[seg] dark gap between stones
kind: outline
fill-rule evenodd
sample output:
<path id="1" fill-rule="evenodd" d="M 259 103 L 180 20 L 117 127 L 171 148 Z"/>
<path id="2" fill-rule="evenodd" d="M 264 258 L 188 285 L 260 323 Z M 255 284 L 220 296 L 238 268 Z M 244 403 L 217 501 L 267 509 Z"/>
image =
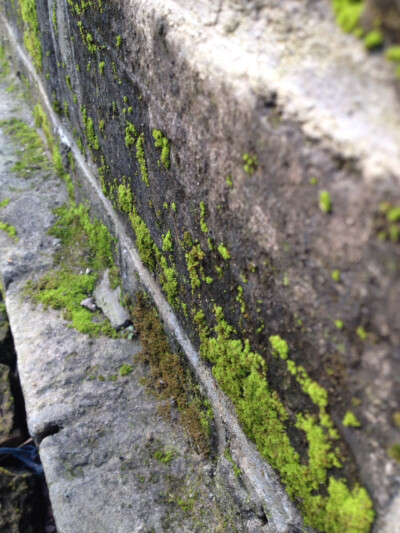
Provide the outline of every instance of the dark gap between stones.
<path id="1" fill-rule="evenodd" d="M 16 457 L 22 449 L 31 451 L 30 455 L 35 455 L 35 446 L 29 434 L 26 419 L 25 404 L 17 370 L 17 359 L 12 336 L 8 323 L 5 308 L 0 294 L 0 452 L 6 448 L 10 449 L 11 453 L 0 455 L 0 500 L 2 504 L 0 519 L 0 531 L 12 531 L 20 533 L 57 533 L 50 502 L 47 485 L 43 474 L 39 475 L 28 468 L 21 460 Z M 36 459 L 36 464 L 40 468 L 40 459 Z"/>

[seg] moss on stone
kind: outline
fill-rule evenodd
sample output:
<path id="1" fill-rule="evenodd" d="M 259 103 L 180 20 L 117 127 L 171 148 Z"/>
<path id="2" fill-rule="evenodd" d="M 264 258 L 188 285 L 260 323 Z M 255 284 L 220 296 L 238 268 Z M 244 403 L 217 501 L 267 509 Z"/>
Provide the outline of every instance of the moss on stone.
<path id="1" fill-rule="evenodd" d="M 342 422 L 345 427 L 360 427 L 361 425 L 354 413 L 350 411 L 347 411 L 344 417 Z"/>
<path id="2" fill-rule="evenodd" d="M 31 175 L 33 170 L 49 170 L 50 168 L 48 161 L 45 155 L 45 148 L 41 138 L 35 130 L 19 119 L 15 118 L 0 121 L 0 127 L 6 135 L 10 136 L 15 144 L 23 148 L 20 153 L 18 161 L 13 166 L 11 170 L 20 176 L 25 178 Z"/>
<path id="3" fill-rule="evenodd" d="M 332 210 L 332 203 L 330 193 L 325 190 L 320 192 L 319 199 L 319 207 L 322 212 L 326 213 L 330 213 Z"/>
<path id="4" fill-rule="evenodd" d="M 201 248 L 200 244 L 197 244 L 192 246 L 192 247 L 185 255 L 187 267 L 189 273 L 191 284 L 192 289 L 192 293 L 201 286 L 201 278 L 204 277 L 204 271 L 202 263 L 205 257 L 205 253 Z"/>
<path id="5" fill-rule="evenodd" d="M 151 306 L 143 295 L 139 295 L 133 310 L 133 319 L 136 328 L 139 333 L 143 350 L 139 356 L 141 360 L 150 366 L 151 379 L 148 383 L 151 391 L 156 393 L 160 400 L 167 400 L 174 398 L 178 410 L 180 414 L 180 421 L 191 437 L 196 447 L 203 453 L 208 454 L 210 450 L 210 429 L 213 417 L 211 407 L 208 401 L 203 398 L 193 381 L 191 374 L 184 366 L 180 355 L 172 351 L 156 311 Z M 164 402 L 160 410 L 164 416 L 170 416 L 171 411 L 170 402 Z"/>
<path id="6" fill-rule="evenodd" d="M 221 307 L 214 306 L 216 325 L 213 329 L 214 337 L 209 335 L 203 312 L 199 311 L 193 319 L 198 326 L 201 343 L 200 354 L 213 364 L 212 371 L 222 389 L 230 398 L 235 406 L 240 421 L 247 435 L 255 441 L 262 456 L 279 471 L 289 496 L 299 502 L 306 524 L 328 533 L 343 531 L 350 533 L 364 533 L 368 531 L 374 516 L 371 502 L 365 490 L 357 485 L 350 491 L 344 479 L 336 479 L 330 476 L 328 481 L 329 469 L 341 466 L 336 450 L 332 449 L 332 439 L 337 439 L 338 435 L 327 412 L 327 392 L 310 378 L 302 367 L 298 366 L 288 358 L 288 344 L 278 336 L 271 336 L 271 344 L 277 355 L 286 361 L 289 372 L 294 375 L 304 391 L 319 409 L 318 420 L 315 415 L 298 413 L 296 427 L 305 433 L 309 445 L 307 465 L 303 463 L 290 441 L 286 427 L 289 416 L 277 393 L 270 390 L 267 379 L 267 367 L 263 358 L 257 353 L 252 351 L 248 340 L 243 341 L 232 337 L 235 333 L 233 328 L 225 319 Z M 317 492 L 322 484 L 327 486 L 327 494 L 323 495 Z"/>
<path id="7" fill-rule="evenodd" d="M 169 141 L 163 134 L 160 130 L 153 129 L 152 134 L 155 141 L 155 146 L 161 149 L 161 164 L 168 170 L 170 167 L 170 148 Z"/>
<path id="8" fill-rule="evenodd" d="M 224 260 L 229 260 L 231 257 L 231 255 L 229 251 L 226 247 L 226 246 L 221 243 L 218 247 L 218 251 Z"/>
<path id="9" fill-rule="evenodd" d="M 206 221 L 205 222 L 206 216 L 206 210 L 205 205 L 203 201 L 201 201 L 200 204 L 200 226 L 201 230 L 204 234 L 208 234 L 209 232 L 209 230 Z"/>
<path id="10" fill-rule="evenodd" d="M 40 30 L 39 21 L 37 13 L 36 0 L 20 0 L 19 2 L 21 17 L 24 23 L 24 43 L 33 60 L 35 66 L 40 72 L 42 69 L 42 50 L 40 36 Z"/>
<path id="11" fill-rule="evenodd" d="M 139 164 L 142 180 L 146 185 L 149 188 L 149 181 L 146 162 L 144 147 L 145 140 L 143 133 L 138 136 L 136 143 L 136 157 Z"/>

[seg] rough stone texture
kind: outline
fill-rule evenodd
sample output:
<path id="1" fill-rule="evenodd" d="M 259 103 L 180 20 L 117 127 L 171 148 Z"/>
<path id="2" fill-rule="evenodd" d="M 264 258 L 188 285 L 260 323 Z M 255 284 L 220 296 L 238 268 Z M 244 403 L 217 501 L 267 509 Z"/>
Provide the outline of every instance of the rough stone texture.
<path id="1" fill-rule="evenodd" d="M 232 465 L 223 455 L 225 445 L 216 451 L 218 456 L 208 459 L 196 453 L 178 422 L 179 413 L 173 408 L 173 422 L 168 422 L 159 415 L 157 401 L 145 391 L 142 381 L 149 371 L 134 359 L 141 347 L 139 340 L 91 338 L 72 330 L 56 311 L 36 306 L 25 296 L 24 289 L 28 280 L 37 278 L 51 269 L 59 241 L 46 233 L 54 219 L 51 210 L 68 199 L 61 178 L 34 173 L 27 181 L 9 171 L 10 163 L 17 159 L 18 151 L 0 130 L 0 181 L 1 199 L 9 196 L 10 202 L 1 218 L 16 227 L 20 239 L 17 243 L 0 231 L 0 272 L 6 291 L 6 304 L 18 358 L 18 366 L 26 404 L 29 430 L 38 445 L 45 472 L 58 533 L 117 533 L 179 531 L 185 532 L 210 531 L 276 532 L 273 522 L 269 523 L 257 494 L 248 491 L 242 479 L 235 478 Z M 6 84 L 0 82 L 0 120 L 15 116 L 32 123 L 31 113 L 23 101 L 5 93 Z M 4 524 L 4 533 L 31 533 L 31 525 L 12 523 L 11 507 L 22 503 L 22 494 L 17 490 L 9 507 L 2 498 L 0 524 Z M 10 472 L 0 474 L 0 490 L 8 490 L 10 483 L 21 484 L 21 490 L 32 482 L 32 476 L 15 477 Z M 118 372 L 123 364 L 132 365 L 133 371 L 123 378 Z"/>
<path id="2" fill-rule="evenodd" d="M 93 295 L 97 306 L 98 306 L 109 320 L 112 326 L 117 329 L 121 327 L 125 324 L 130 321 L 130 316 L 126 309 L 122 306 L 120 302 L 121 288 L 119 287 L 113 290 L 110 285 L 109 272 L 107 269 L 102 278 L 96 287 Z"/>
<path id="3" fill-rule="evenodd" d="M 109 1 L 102 12 L 96 5 L 74 14 L 66 2 L 37 1 L 44 53 L 42 83 L 50 100 L 68 103 L 69 116 L 56 121 L 75 154 L 85 178 L 80 195 L 90 197 L 93 209 L 122 234 L 121 225 L 135 242 L 128 218 L 115 204 L 120 226 L 90 174 L 95 168 L 82 160 L 68 131 L 89 148 L 81 105 L 93 120 L 100 147 L 90 153 L 103 178 L 103 188 L 113 200 L 111 187 L 125 182 L 133 190 L 137 209 L 158 247 L 162 248 L 162 236 L 171 231 L 173 247 L 172 259 L 178 273 L 180 301 L 191 311 L 201 305 L 212 326 L 212 302 L 223 306 L 228 321 L 267 359 L 270 385 L 278 391 L 290 413 L 310 408 L 309 401 L 268 349 L 268 336 L 278 333 L 289 342 L 292 358 L 329 391 L 330 412 L 347 447 L 345 472 L 351 482 L 358 479 L 368 488 L 379 515 L 376 530 L 383 528 L 383 521 L 394 513 L 400 482 L 399 466 L 387 456 L 386 449 L 400 438 L 392 416 L 400 410 L 398 390 L 400 330 L 399 317 L 399 243 L 378 239 L 379 232 L 387 229 L 378 205 L 383 201 L 399 206 L 400 130 L 400 106 L 392 67 L 378 55 L 368 55 L 354 37 L 343 35 L 334 23 L 328 2 L 199 1 Z M 205 253 L 204 272 L 214 280 L 212 284 L 203 283 L 193 295 L 181 242 L 186 231 L 199 241 Z M 143 135 L 150 187 L 143 182 L 134 150 L 124 145 L 127 120 Z M 152 128 L 160 129 L 171 142 L 171 169 L 159 165 L 160 149 L 154 146 Z M 198 347 L 191 318 L 178 305 L 173 328 L 182 341 L 181 325 Z M 129 247 L 121 236 L 121 262 L 125 287 L 130 289 Z M 353 409 L 363 425 L 358 429 L 344 427 L 341 422 L 347 409 Z M 251 178 L 243 169 L 243 154 L 257 154 L 259 164 Z M 333 213 L 323 213 L 317 206 L 321 190 L 330 191 Z M 223 261 L 215 248 L 222 242 L 230 249 L 231 261 Z M 242 285 L 246 312 L 242 312 L 236 299 L 238 285 Z M 208 232 L 202 233 L 200 202 L 204 202 Z M 12 8 L 6 2 L 6 13 L 20 39 Z M 290 434 L 304 451 L 304 438 L 294 431 Z M 363 341 L 356 332 L 361 325 L 368 334 Z M 88 49 L 87 34 L 98 48 L 93 52 Z M 333 270 L 340 270 L 340 283 L 330 277 Z M 148 285 L 155 284 L 151 275 L 141 275 Z M 389 520 L 387 528 L 395 530 L 399 522 Z M 163 282 L 159 268 L 152 277 Z M 214 250 L 208 250 L 207 236 L 212 239 Z M 215 267 L 224 269 L 220 280 Z M 84 42 L 77 22 L 82 22 Z M 233 189 L 225 180 L 230 175 Z"/>
<path id="4" fill-rule="evenodd" d="M 14 407 L 12 394 L 10 384 L 10 369 L 7 365 L 0 364 L 0 411 L 1 415 L 0 426 L 0 445 L 5 445 L 4 442 L 7 442 L 10 438 L 13 427 L 13 417 Z"/>
<path id="5" fill-rule="evenodd" d="M 40 488 L 40 484 L 37 478 L 34 474 L 17 472 L 0 467 L 0 529 L 1 533 L 36 533 L 43 532 L 43 525 L 41 503 L 39 494 Z"/>

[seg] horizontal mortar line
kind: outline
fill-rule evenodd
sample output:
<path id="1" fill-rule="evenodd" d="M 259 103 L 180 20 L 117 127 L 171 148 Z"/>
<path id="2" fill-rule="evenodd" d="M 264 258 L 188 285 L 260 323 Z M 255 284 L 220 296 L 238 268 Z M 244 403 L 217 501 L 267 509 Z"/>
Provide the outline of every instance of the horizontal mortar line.
<path id="1" fill-rule="evenodd" d="M 287 531 L 288 524 L 295 524 L 302 527 L 302 519 L 299 512 L 280 483 L 279 478 L 270 465 L 261 457 L 254 444 L 249 441 L 232 411 L 231 403 L 217 385 L 211 370 L 207 368 L 180 325 L 176 316 L 154 280 L 141 261 L 138 254 L 123 225 L 115 213 L 111 203 L 105 196 L 95 178 L 95 173 L 85 160 L 74 140 L 61 123 L 53 110 L 45 89 L 28 56 L 19 43 L 14 31 L 8 23 L 4 16 L 0 13 L 1 18 L 8 32 L 15 49 L 29 73 L 36 83 L 47 111 L 62 142 L 70 148 L 80 168 L 93 190 L 97 195 L 114 226 L 114 231 L 117 236 L 123 250 L 127 252 L 133 269 L 137 271 L 141 281 L 152 297 L 163 320 L 174 335 L 190 362 L 198 379 L 206 390 L 214 411 L 230 429 L 237 439 L 235 443 L 239 445 L 244 459 L 239 459 L 239 465 L 241 469 L 247 476 L 247 481 L 260 499 L 265 502 L 270 518 L 268 523 L 276 527 L 276 533 L 283 533 Z"/>

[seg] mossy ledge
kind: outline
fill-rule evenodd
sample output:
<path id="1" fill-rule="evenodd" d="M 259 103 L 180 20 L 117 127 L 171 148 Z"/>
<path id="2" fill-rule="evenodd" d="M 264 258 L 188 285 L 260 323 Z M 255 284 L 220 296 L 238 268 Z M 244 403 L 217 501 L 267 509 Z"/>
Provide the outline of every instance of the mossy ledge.
<path id="1" fill-rule="evenodd" d="M 349 494 L 347 509 L 356 516 L 357 475 L 336 449 L 337 439 L 329 414 L 338 411 L 340 420 L 348 406 L 339 406 L 331 388 L 332 382 L 327 375 L 332 369 L 327 367 L 317 384 L 311 359 L 317 355 L 316 346 L 322 337 L 315 337 L 307 311 L 297 317 L 298 328 L 293 327 L 290 317 L 282 318 L 281 308 L 272 319 L 266 310 L 271 300 L 270 285 L 282 278 L 283 266 L 269 257 L 239 257 L 238 249 L 251 251 L 252 242 L 241 241 L 238 229 L 232 222 L 231 232 L 224 233 L 220 220 L 235 220 L 236 215 L 228 204 L 243 193 L 243 176 L 249 193 L 258 186 L 261 177 L 267 185 L 271 206 L 286 205 L 275 186 L 264 157 L 269 145 L 259 148 L 257 142 L 242 143 L 241 132 L 233 126 L 227 168 L 219 168 L 212 181 L 223 178 L 216 191 L 206 176 L 212 167 L 202 148 L 203 140 L 216 141 L 213 128 L 208 127 L 207 136 L 198 131 L 196 149 L 191 154 L 191 162 L 207 161 L 203 168 L 198 164 L 198 174 L 187 173 L 187 182 L 191 181 L 193 197 L 185 196 L 178 186 L 189 167 L 182 156 L 183 138 L 162 116 L 151 115 L 150 123 L 146 121 L 150 93 L 126 80 L 126 74 L 112 55 L 116 52 L 120 59 L 129 42 L 126 32 L 123 39 L 112 35 L 112 43 L 119 43 L 109 54 L 104 47 L 104 34 L 95 30 L 101 26 L 101 10 L 96 3 L 69 3 L 74 45 L 80 68 L 73 64 L 74 77 L 71 64 L 59 68 L 70 70 L 70 82 L 76 93 L 56 94 L 60 102 L 66 101 L 69 112 L 62 117 L 69 120 L 76 140 L 98 164 L 102 189 L 114 205 L 117 215 L 135 242 L 141 258 L 193 339 L 193 323 L 202 316 L 197 313 L 200 306 L 204 312 L 203 320 L 210 339 L 218 339 L 216 309 L 222 308 L 225 321 L 232 330 L 228 340 L 241 342 L 242 351 L 257 354 L 266 364 L 258 370 L 270 395 L 279 399 L 283 408 L 280 421 L 294 454 L 299 453 L 299 464 L 292 469 L 308 476 L 303 499 L 301 486 L 285 470 L 285 465 L 276 468 L 293 499 L 302 509 L 308 523 L 318 523 L 311 509 L 320 493 L 322 507 L 335 523 L 334 496 Z M 329 190 L 334 202 L 328 209 L 326 202 L 318 214 L 318 190 L 313 190 L 311 218 L 315 212 L 328 243 L 332 236 L 325 230 L 343 214 L 343 205 L 334 182 L 328 181 L 329 173 L 317 172 L 320 188 Z M 345 289 L 353 268 L 338 261 L 327 264 L 327 271 L 319 270 L 319 275 L 324 277 L 328 293 Z M 379 215 L 382 232 L 378 238 L 387 249 L 398 241 L 399 218 L 393 220 L 383 212 Z M 377 330 L 361 319 L 351 330 L 357 344 L 374 342 Z M 152 127 L 160 124 L 171 141 L 169 169 L 162 162 L 163 148 L 152 135 Z M 300 412 L 291 409 L 284 388 L 288 381 L 304 396 Z M 102 95 L 106 84 L 110 101 L 103 98 L 98 110 L 77 88 L 85 82 L 89 94 Z M 277 331 L 291 344 L 285 359 L 272 345 Z M 346 336 L 351 324 L 342 313 L 332 313 L 328 320 L 334 325 L 333 319 L 343 319 L 340 336 Z M 92 121 L 86 129 L 82 115 L 76 120 L 77 110 L 84 104 Z M 297 244 L 280 237 L 278 244 L 290 260 L 290 246 Z M 289 273 L 290 287 L 285 285 L 287 299 L 296 283 L 296 276 Z M 248 169 L 244 168 L 243 154 L 246 149 L 253 162 Z M 255 436 L 260 432 L 250 428 L 246 433 L 262 446 L 262 439 Z M 256 326 L 246 317 L 257 312 L 260 319 Z M 368 335 L 355 334 L 358 324 L 365 326 Z M 217 371 L 219 359 L 214 362 L 205 353 L 204 358 Z M 372 520 L 369 500 L 365 506 L 368 523 Z M 164 210 L 157 196 L 157 190 L 163 190 Z M 99 64 L 104 57 L 107 66 L 101 76 Z M 257 283 L 264 283 L 265 294 L 258 293 Z M 243 382 L 238 381 L 239 400 L 244 388 Z M 328 387 L 331 406 L 327 404 L 328 394 L 319 383 Z M 285 176 L 279 175 L 280 185 L 285 188 Z M 241 128 L 251 136 L 251 129 L 247 124 Z M 74 33 L 73 23 L 79 20 L 78 33 Z M 275 161 L 274 172 L 279 173 L 279 162 Z M 270 211 L 279 217 L 279 207 Z M 309 350 L 301 350 L 308 343 L 313 345 Z M 366 495 L 360 488 L 359 501 Z M 89 73 L 86 69 L 91 60 L 93 65 Z M 350 426 L 341 435 L 354 431 Z M 306 212 L 308 198 L 303 198 Z M 298 439 L 292 439 L 293 432 L 297 432 Z M 254 373 L 250 364 L 246 372 Z M 274 151 L 269 150 L 272 164 Z M 286 342 L 280 336 L 277 344 Z M 365 531 L 369 525 L 360 523 Z M 83 30 L 84 40 L 78 35 Z M 280 128 L 278 119 L 274 127 Z M 113 82 L 108 71 L 114 74 Z M 127 163 L 126 153 L 131 153 Z M 139 60 L 135 68 L 140 69 Z"/>

